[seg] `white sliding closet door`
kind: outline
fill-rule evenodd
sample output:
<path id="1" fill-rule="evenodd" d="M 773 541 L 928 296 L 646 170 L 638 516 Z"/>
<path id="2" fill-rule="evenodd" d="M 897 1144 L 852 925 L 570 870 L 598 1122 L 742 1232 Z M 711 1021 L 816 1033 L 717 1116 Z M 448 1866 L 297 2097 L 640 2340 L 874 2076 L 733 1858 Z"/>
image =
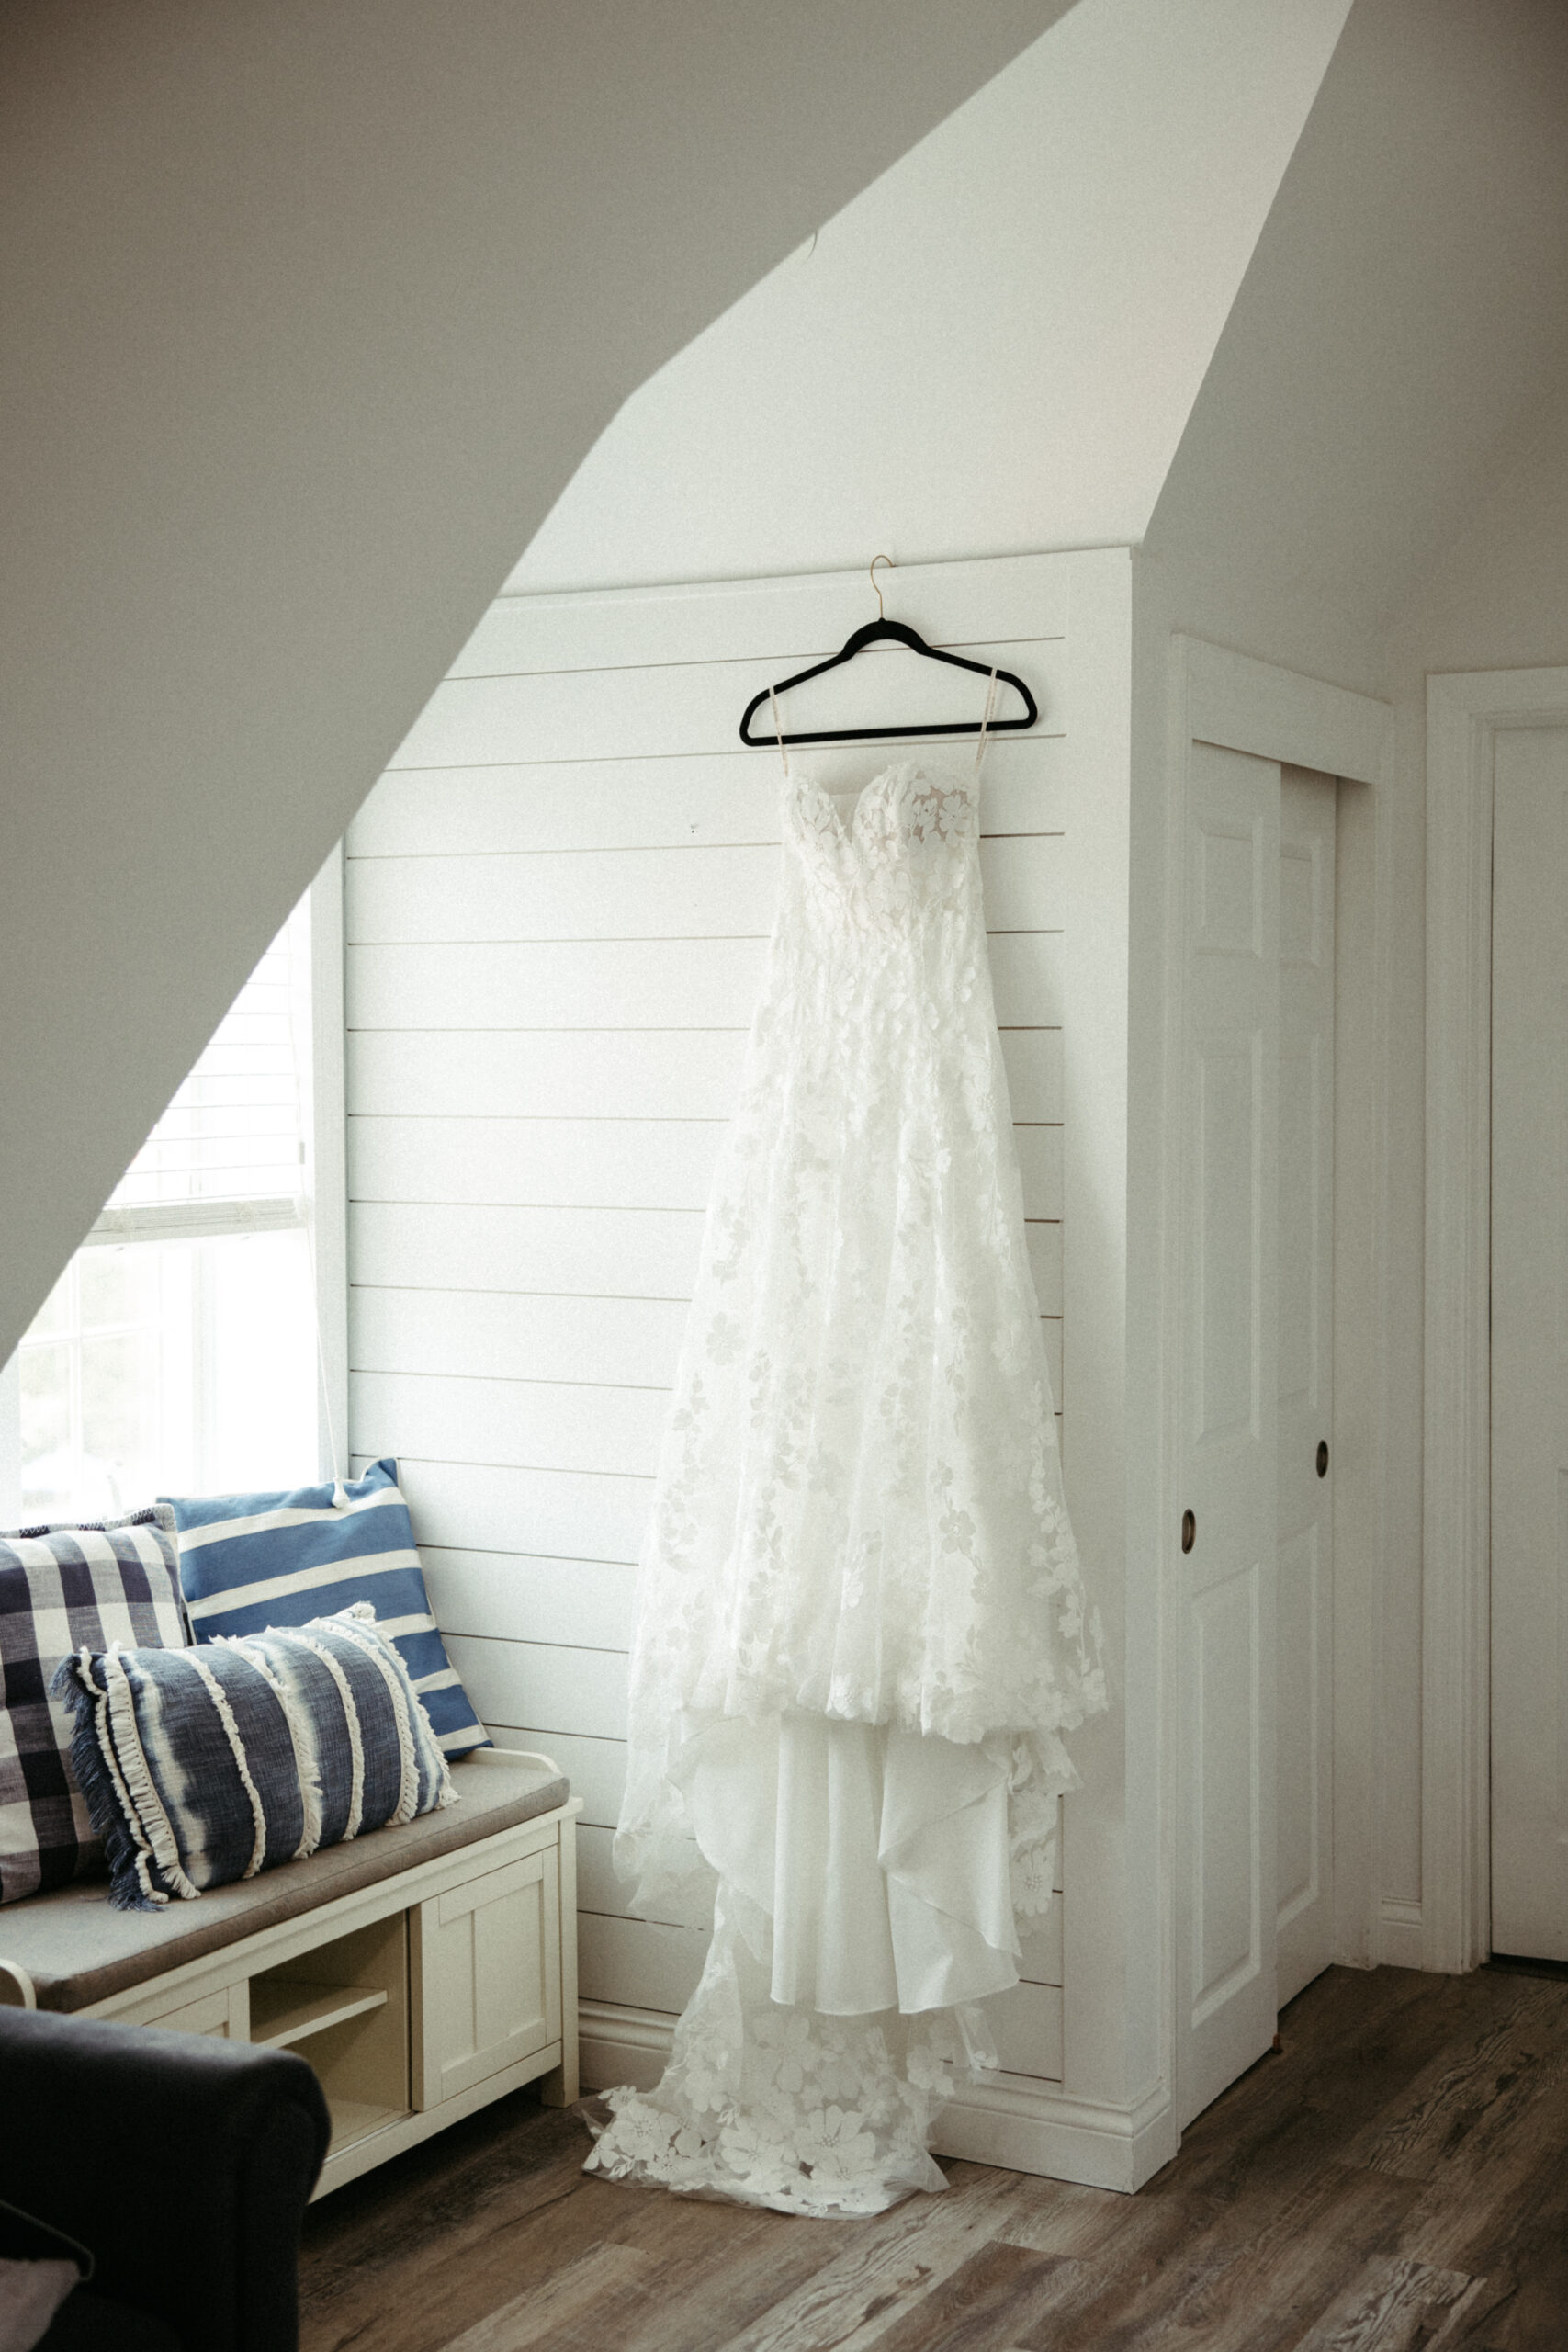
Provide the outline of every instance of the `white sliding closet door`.
<path id="1" fill-rule="evenodd" d="M 1327 1448 L 1331 1422 L 1336 785 L 1333 778 L 1196 740 L 1188 747 L 1184 947 L 1182 1277 L 1179 1374 L 1179 1510 L 1190 1514 L 1179 1555 L 1183 1747 L 1179 1846 L 1179 2105 L 1185 2124 L 1270 2045 L 1278 2012 L 1332 1957 L 1331 1653 L 1332 1526 Z"/>
<path id="2" fill-rule="evenodd" d="M 1167 1027 L 1164 1345 L 1168 1391 L 1161 1467 L 1167 1654 L 1175 1699 L 1174 2068 L 1178 2122 L 1187 2123 L 1271 2046 L 1279 2008 L 1334 1959 L 1333 1330 L 1335 1234 L 1337 798 L 1345 783 L 1383 789 L 1392 749 L 1385 706 L 1178 633 L 1172 642 Z M 1340 1205 L 1348 1264 L 1366 1264 L 1365 1198 L 1351 1182 Z M 1353 1030 L 1337 1091 L 1355 1108 L 1365 1091 L 1367 1046 Z M 1355 1380 L 1365 1372 L 1368 1339 L 1352 1325 L 1337 1335 Z M 1359 1178 L 1368 1139 L 1352 1126 L 1337 1148 Z M 1363 943 L 1352 933 L 1349 986 L 1364 979 Z M 1353 1842 L 1343 1900 L 1359 1893 Z M 1353 1486 L 1340 1498 L 1354 1512 L 1363 1498 Z"/>
<path id="3" fill-rule="evenodd" d="M 1328 1449 L 1332 1410 L 1336 782 L 1330 777 L 1286 767 L 1281 777 L 1280 934 L 1278 1581 L 1276 1700 L 1278 2002 L 1281 2007 L 1331 1962 L 1332 1490 Z"/>
<path id="4" fill-rule="evenodd" d="M 1568 728 L 1510 726 L 1495 736 L 1492 1054 L 1492 1637 L 1493 1946 L 1499 1951 L 1568 1962 Z"/>
<path id="5" fill-rule="evenodd" d="M 1278 763 L 1196 741 L 1188 746 L 1184 962 L 1182 1291 L 1179 1377 L 1179 1507 L 1187 1513 L 1178 1563 L 1183 1742 L 1179 1833 L 1178 2010 L 1179 2120 L 1187 2122 L 1268 2046 L 1275 2029 L 1275 1645 L 1277 1526 L 1280 772 Z"/>

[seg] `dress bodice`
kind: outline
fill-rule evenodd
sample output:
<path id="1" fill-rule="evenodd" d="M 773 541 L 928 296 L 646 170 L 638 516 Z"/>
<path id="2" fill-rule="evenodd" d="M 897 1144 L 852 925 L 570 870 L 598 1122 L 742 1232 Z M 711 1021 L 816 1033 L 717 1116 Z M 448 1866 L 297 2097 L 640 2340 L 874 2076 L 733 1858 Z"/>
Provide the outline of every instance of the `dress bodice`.
<path id="1" fill-rule="evenodd" d="M 864 786 L 847 818 L 823 786 L 795 771 L 784 783 L 782 828 L 785 853 L 784 926 L 792 921 L 791 884 L 798 890 L 807 922 L 887 930 L 918 927 L 935 911 L 978 915 L 978 788 L 975 776 L 925 771 L 916 761 L 891 764 Z"/>

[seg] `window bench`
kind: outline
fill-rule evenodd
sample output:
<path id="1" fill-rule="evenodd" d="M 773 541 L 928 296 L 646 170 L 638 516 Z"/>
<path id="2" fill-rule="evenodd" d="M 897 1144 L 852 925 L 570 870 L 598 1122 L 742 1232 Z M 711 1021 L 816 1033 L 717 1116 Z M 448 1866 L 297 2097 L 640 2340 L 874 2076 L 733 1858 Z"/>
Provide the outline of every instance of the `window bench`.
<path id="1" fill-rule="evenodd" d="M 494 2099 L 542 2075 L 545 2098 L 564 2105 L 577 2098 L 575 1799 L 548 1758 L 483 1748 L 452 1768 L 458 1804 L 152 1913 L 111 1909 L 102 1882 L 79 1883 L 0 1910 L 0 2002 L 292 2048 L 314 2065 L 332 2109 L 334 2137 L 316 2193 L 321 2195 Z"/>

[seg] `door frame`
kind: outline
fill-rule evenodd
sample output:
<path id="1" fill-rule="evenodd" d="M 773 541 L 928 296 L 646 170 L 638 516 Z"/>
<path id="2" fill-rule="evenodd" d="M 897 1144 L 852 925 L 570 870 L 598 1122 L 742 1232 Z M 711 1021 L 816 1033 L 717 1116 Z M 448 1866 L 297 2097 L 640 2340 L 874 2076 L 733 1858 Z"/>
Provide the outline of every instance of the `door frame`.
<path id="1" fill-rule="evenodd" d="M 1490 1954 L 1490 1418 L 1492 866 L 1496 735 L 1505 729 L 1568 725 L 1568 666 L 1433 674 L 1427 681 L 1425 1387 L 1423 1499 L 1422 1966 L 1455 1973 L 1475 1967 Z"/>
<path id="2" fill-rule="evenodd" d="M 1162 1543 L 1168 1578 L 1179 1571 L 1180 1364 L 1183 984 L 1189 745 L 1199 741 L 1373 787 L 1349 822 L 1342 793 L 1337 869 L 1357 887 L 1339 892 L 1345 916 L 1337 943 L 1337 1003 L 1348 978 L 1362 1019 L 1337 1024 L 1333 1450 L 1336 1461 L 1333 1684 L 1335 1959 L 1365 1968 L 1380 1958 L 1380 1892 L 1376 1860 L 1376 1736 L 1388 1415 L 1390 1197 L 1387 1112 L 1393 990 L 1393 710 L 1382 702 L 1173 631 L 1169 657 L 1165 934 L 1163 1334 Z M 1179 1715 L 1182 1686 L 1177 1611 L 1167 1611 L 1165 1673 Z M 1179 1951 L 1171 1973 L 1173 2056 L 1179 2068 L 1184 2040 L 1179 2010 L 1185 1973 Z M 1176 1723 L 1168 1771 L 1179 1776 L 1185 1726 Z M 1179 1934 L 1186 1924 L 1183 1890 L 1176 1888 Z"/>

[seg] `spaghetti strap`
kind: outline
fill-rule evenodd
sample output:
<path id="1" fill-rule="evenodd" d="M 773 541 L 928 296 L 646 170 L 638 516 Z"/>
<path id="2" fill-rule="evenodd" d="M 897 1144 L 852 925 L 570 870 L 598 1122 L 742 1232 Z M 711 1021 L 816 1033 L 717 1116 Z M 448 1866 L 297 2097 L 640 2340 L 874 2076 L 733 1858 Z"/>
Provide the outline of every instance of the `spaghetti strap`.
<path id="1" fill-rule="evenodd" d="M 988 731 L 994 712 L 997 698 L 998 669 L 994 665 L 990 672 L 985 707 L 977 743 L 974 769 L 974 776 L 978 780 L 988 741 Z"/>
<path id="2" fill-rule="evenodd" d="M 770 684 L 768 691 L 779 750 L 785 777 L 789 776 L 790 771 L 787 754 L 782 734 L 782 727 L 777 707 L 776 695 L 773 686 Z"/>

